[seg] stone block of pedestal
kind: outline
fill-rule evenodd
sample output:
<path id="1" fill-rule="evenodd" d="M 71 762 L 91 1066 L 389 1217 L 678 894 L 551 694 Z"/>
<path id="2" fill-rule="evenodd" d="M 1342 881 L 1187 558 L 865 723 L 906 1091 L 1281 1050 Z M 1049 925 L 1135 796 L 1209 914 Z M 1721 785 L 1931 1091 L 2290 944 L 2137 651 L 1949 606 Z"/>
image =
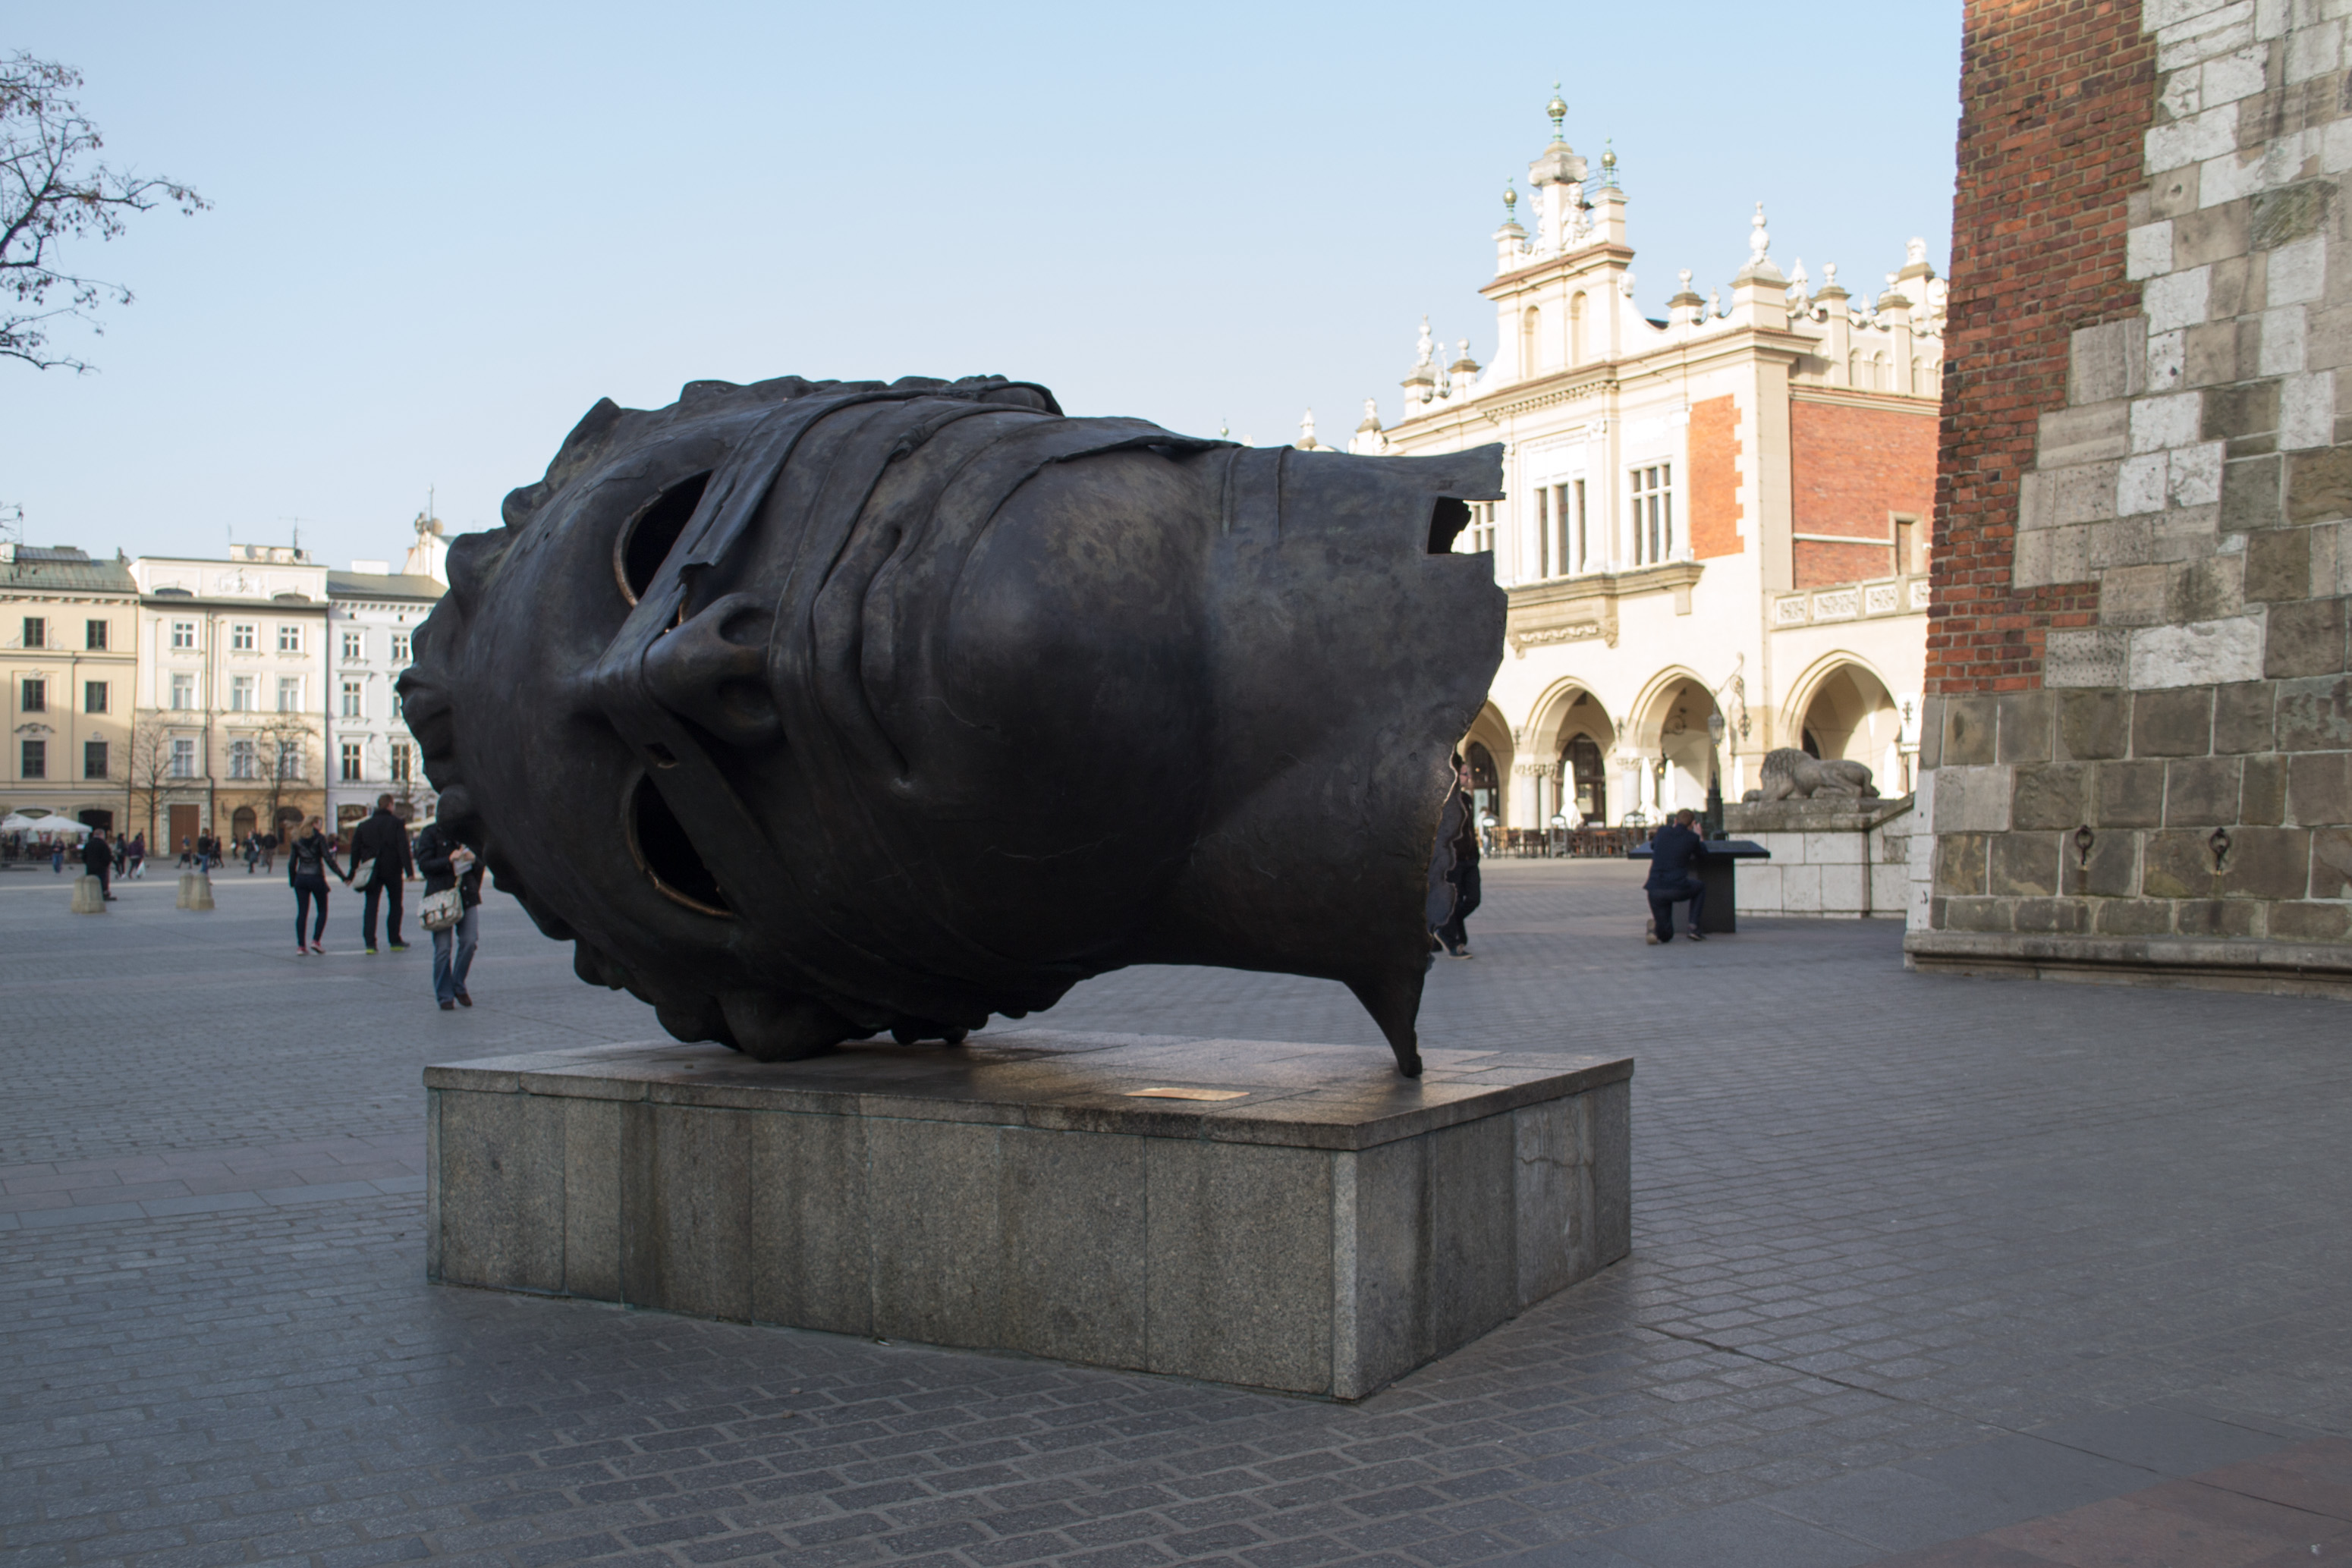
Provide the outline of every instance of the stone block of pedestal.
<path id="1" fill-rule="evenodd" d="M 443 1282 L 580 1296 L 719 1318 L 1033 1354 L 1349 1399 L 1361 1397 L 1622 1258 L 1630 1249 L 1630 1059 L 1431 1050 L 1420 1081 L 1396 1077 L 1381 1048 L 1018 1030 L 981 1033 L 959 1048 L 856 1044 L 814 1061 L 763 1066 L 719 1047 L 644 1042 L 428 1067 L 427 1273 Z"/>
<path id="2" fill-rule="evenodd" d="M 213 891 L 207 873 L 193 871 L 180 873 L 176 908 L 209 913 L 215 908 Z"/>
<path id="3" fill-rule="evenodd" d="M 71 913 L 83 915 L 105 913 L 103 886 L 95 876 L 86 874 L 75 879 L 72 889 Z"/>

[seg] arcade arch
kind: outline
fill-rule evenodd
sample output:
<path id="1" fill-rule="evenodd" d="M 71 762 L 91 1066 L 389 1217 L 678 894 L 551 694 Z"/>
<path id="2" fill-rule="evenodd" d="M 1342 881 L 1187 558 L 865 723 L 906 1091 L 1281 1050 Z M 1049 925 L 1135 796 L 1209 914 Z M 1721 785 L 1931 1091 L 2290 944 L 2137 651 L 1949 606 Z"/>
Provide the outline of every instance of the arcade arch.
<path id="1" fill-rule="evenodd" d="M 1528 730 L 1529 755 L 1545 765 L 1534 803 L 1536 826 L 1547 826 L 1554 812 L 1566 816 L 1570 825 L 1605 822 L 1612 805 L 1607 760 L 1617 745 L 1617 728 L 1600 699 L 1589 687 L 1572 680 L 1557 683 L 1536 706 L 1536 718 Z"/>
<path id="2" fill-rule="evenodd" d="M 1905 775 L 1899 710 L 1885 680 L 1864 661 L 1850 653 L 1837 653 L 1822 660 L 1801 679 L 1785 711 L 1791 716 L 1784 742 L 1819 758 L 1854 760 L 1871 768 L 1880 793 L 1891 797 L 1907 792 L 1910 781 Z"/>
<path id="3" fill-rule="evenodd" d="M 1480 818 L 1492 811 L 1499 823 L 1509 824 L 1508 784 L 1515 757 L 1511 730 L 1491 701 L 1483 706 L 1462 742 L 1459 752 L 1472 771 L 1474 800 Z"/>
<path id="4" fill-rule="evenodd" d="M 1706 721 L 1718 709 L 1706 683 L 1687 670 L 1673 670 L 1654 678 L 1635 706 L 1632 748 L 1643 758 L 1638 805 L 1654 821 L 1665 813 L 1685 808 L 1701 811 L 1706 808 L 1711 765 L 1718 764 Z M 1727 774 L 1722 781 L 1728 791 L 1732 781 Z"/>

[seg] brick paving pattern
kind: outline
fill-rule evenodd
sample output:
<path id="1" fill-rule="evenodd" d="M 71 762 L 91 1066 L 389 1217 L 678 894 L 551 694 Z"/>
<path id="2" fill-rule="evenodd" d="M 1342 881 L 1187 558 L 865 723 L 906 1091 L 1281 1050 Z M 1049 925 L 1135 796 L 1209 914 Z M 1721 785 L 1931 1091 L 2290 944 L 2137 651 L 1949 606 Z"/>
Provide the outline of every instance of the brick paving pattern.
<path id="1" fill-rule="evenodd" d="M 1645 948 L 1633 868 L 1618 862 L 1492 864 L 1473 950 L 1433 973 L 1425 1043 L 1635 1054 L 1636 1252 L 1628 1261 L 1356 1407 L 1030 1361 L 425 1285 L 422 1278 L 420 1069 L 425 1062 L 656 1034 L 646 1009 L 574 981 L 567 955 L 493 899 L 468 1012 L 432 1008 L 425 951 L 360 956 L 354 901 L 338 900 L 326 959 L 280 956 L 292 903 L 282 882 L 223 875 L 215 915 L 174 912 L 169 881 L 131 886 L 105 917 L 74 917 L 47 876 L 0 875 L 0 1566 L 283 1563 L 337 1568 L 426 1557 L 530 1568 L 558 1563 L 1009 1564 L 1833 1564 L 1943 1549 L 1931 1562 L 2232 1562 L 2275 1536 L 2306 1563 L 2341 1551 L 2342 1444 L 2352 1424 L 2352 1253 L 2342 1235 L 2352 1123 L 2352 1010 L 2330 1001 L 1986 981 L 1904 973 L 1893 924 L 1748 922 L 1737 938 Z M 1281 977 L 1141 969 L 1084 986 L 1047 1018 L 1053 1025 L 1362 1043 L 1368 1073 L 1387 1071 L 1376 1033 L 1339 988 Z M 2133 1556 L 2154 1515 L 2191 1519 L 2218 1544 L 2203 1557 Z M 2310 1483 L 2303 1500 L 2213 1476 L 2263 1466 Z M 2297 1509 L 2308 1542 L 2227 1507 Z"/>

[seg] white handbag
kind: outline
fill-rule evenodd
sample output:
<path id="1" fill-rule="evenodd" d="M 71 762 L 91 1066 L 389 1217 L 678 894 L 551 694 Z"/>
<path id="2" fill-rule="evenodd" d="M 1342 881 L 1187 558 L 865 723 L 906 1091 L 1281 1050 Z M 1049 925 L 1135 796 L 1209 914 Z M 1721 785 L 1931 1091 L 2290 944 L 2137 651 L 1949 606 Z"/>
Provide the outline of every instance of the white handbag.
<path id="1" fill-rule="evenodd" d="M 461 888 L 453 887 L 429 894 L 424 899 L 421 915 L 421 923 L 429 932 L 453 929 L 462 919 L 465 913 Z"/>

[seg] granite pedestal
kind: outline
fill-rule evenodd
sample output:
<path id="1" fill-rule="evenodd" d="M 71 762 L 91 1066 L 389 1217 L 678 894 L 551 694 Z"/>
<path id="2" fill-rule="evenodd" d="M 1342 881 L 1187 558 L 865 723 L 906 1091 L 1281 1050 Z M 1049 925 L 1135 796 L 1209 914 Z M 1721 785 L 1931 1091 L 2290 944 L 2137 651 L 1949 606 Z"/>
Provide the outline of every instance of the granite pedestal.
<path id="1" fill-rule="evenodd" d="M 1380 1048 L 1007 1030 L 976 1035 L 961 1047 L 856 1044 L 812 1061 L 763 1066 L 717 1046 L 638 1043 L 428 1067 L 428 1274 L 446 1283 L 581 1296 L 713 1317 L 1037 1355 L 1353 1400 L 1619 1260 L 1630 1249 L 1630 1059 L 1426 1050 L 1423 1079 L 1398 1078 Z"/>

